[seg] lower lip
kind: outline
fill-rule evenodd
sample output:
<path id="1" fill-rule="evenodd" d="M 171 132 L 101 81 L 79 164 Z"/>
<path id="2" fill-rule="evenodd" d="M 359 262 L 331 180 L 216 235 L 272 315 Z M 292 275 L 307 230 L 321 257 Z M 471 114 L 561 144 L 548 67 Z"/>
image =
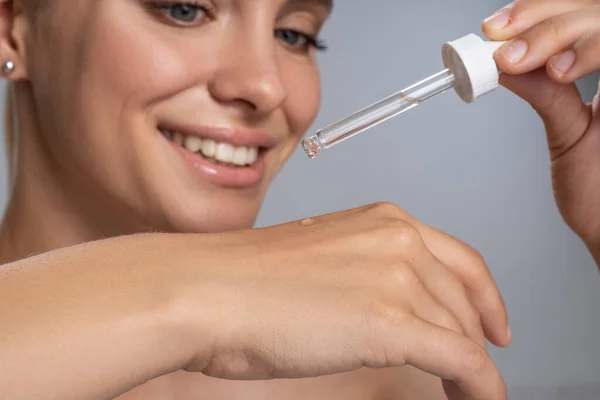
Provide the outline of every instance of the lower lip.
<path id="1" fill-rule="evenodd" d="M 201 156 L 191 152 L 173 142 L 168 140 L 161 135 L 164 140 L 171 145 L 182 158 L 185 163 L 194 169 L 195 172 L 199 172 L 210 181 L 218 186 L 237 188 L 251 188 L 256 186 L 263 180 L 265 168 L 264 152 L 259 152 L 258 160 L 253 165 L 244 167 L 233 167 L 216 164 L 208 160 Z"/>

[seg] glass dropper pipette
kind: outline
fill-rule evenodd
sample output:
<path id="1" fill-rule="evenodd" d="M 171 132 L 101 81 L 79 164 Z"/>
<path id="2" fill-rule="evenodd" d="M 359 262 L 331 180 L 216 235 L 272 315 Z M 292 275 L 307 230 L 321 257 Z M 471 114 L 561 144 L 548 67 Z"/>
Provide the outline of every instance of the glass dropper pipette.
<path id="1" fill-rule="evenodd" d="M 452 42 L 446 43 L 443 48 L 443 57 L 446 69 L 360 111 L 353 114 L 320 130 L 314 135 L 303 140 L 302 146 L 308 157 L 315 158 L 324 149 L 328 149 L 373 127 L 389 119 L 399 115 L 417 106 L 421 103 L 453 88 L 465 102 L 470 102 L 498 87 L 498 71 L 493 57 L 494 53 L 504 42 L 486 42 L 476 35 L 471 34 Z"/>
<path id="2" fill-rule="evenodd" d="M 452 88 L 455 81 L 454 73 L 447 69 L 391 96 L 320 130 L 314 135 L 303 140 L 303 149 L 310 158 L 315 158 L 321 150 L 329 148 L 383 122 L 415 107 L 421 103 Z"/>

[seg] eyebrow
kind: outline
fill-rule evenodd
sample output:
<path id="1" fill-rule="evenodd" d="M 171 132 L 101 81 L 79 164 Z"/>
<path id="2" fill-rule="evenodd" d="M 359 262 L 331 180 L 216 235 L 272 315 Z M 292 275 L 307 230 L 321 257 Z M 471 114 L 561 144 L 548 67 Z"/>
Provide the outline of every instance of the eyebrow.
<path id="1" fill-rule="evenodd" d="M 301 3 L 309 4 L 313 4 L 324 7 L 330 13 L 333 9 L 333 0 L 293 0 L 289 2 L 292 3 L 298 3 L 303 4 Z"/>

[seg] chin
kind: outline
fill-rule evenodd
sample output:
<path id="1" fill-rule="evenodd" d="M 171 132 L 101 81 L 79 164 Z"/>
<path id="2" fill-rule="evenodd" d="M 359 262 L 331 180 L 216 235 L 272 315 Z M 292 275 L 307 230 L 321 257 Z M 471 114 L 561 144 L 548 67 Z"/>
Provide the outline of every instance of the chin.
<path id="1" fill-rule="evenodd" d="M 190 202 L 170 202 L 161 214 L 164 218 L 164 224 L 167 231 L 177 233 L 219 233 L 240 230 L 251 229 L 255 224 L 262 201 L 262 197 L 247 198 L 235 196 L 212 193 L 209 200 L 206 193 L 203 197 L 196 197 L 196 201 Z"/>

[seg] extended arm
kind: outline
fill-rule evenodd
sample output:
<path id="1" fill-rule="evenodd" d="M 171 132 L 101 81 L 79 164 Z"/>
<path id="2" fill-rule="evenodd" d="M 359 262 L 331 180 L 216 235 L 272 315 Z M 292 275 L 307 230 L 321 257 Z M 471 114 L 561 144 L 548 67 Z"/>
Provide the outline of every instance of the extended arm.
<path id="1" fill-rule="evenodd" d="M 192 359 L 192 349 L 185 346 L 183 315 L 175 286 L 176 274 L 168 269 L 168 252 L 163 251 L 169 239 L 150 236 L 136 236 L 87 244 L 43 255 L 0 267 L 0 397 L 14 399 L 36 399 L 48 397 L 66 399 L 91 399 L 112 398 L 148 380 L 181 368 Z M 140 257 L 142 243 L 146 254 Z"/>

